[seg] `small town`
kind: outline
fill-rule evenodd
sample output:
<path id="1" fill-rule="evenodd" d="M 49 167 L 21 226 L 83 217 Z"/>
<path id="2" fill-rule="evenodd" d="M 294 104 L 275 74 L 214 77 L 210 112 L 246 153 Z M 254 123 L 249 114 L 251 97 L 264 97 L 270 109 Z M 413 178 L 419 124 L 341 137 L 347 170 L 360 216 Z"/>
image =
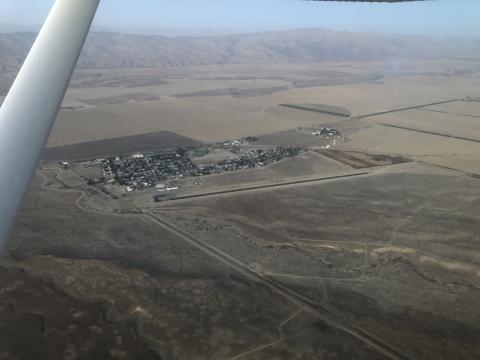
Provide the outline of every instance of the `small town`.
<path id="1" fill-rule="evenodd" d="M 175 187 L 169 187 L 165 184 L 186 177 L 195 177 L 219 174 L 227 172 L 238 171 L 268 166 L 278 161 L 295 156 L 304 151 L 301 147 L 278 147 L 266 149 L 236 149 L 236 158 L 226 159 L 213 163 L 194 163 L 185 149 L 178 149 L 174 151 L 143 154 L 139 153 L 121 157 L 114 157 L 94 160 L 91 164 L 100 164 L 103 168 L 103 181 L 110 184 L 115 183 L 125 187 L 126 193 L 148 188 L 155 187 L 159 192 L 177 190 Z"/>

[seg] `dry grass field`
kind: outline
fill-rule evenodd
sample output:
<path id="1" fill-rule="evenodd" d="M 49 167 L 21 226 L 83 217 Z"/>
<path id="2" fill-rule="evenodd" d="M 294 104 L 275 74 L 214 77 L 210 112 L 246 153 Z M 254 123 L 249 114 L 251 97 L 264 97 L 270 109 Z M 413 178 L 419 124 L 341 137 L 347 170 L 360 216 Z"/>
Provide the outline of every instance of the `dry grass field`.
<path id="1" fill-rule="evenodd" d="M 402 350 L 407 357 L 435 359 L 446 357 L 474 359 L 480 352 L 477 340 L 479 316 L 476 305 L 480 283 L 480 258 L 476 235 L 478 231 L 478 202 L 480 191 L 478 180 L 455 172 L 417 164 L 406 164 L 383 169 L 370 176 L 286 189 L 176 203 L 161 209 L 161 213 L 170 217 L 205 241 L 225 251 L 268 277 L 284 283 L 379 336 L 387 338 Z"/>
<path id="2" fill-rule="evenodd" d="M 339 148 L 343 149 L 364 151 L 377 154 L 389 154 L 409 157 L 414 160 L 454 169 L 470 173 L 479 173 L 480 169 L 478 156 L 480 148 L 480 114 L 480 109 L 475 101 L 456 101 L 430 106 L 421 106 L 417 108 L 370 116 L 360 119 L 356 130 L 348 132 L 347 141 L 339 143 Z M 457 78 L 452 78 L 454 84 Z"/>
<path id="3" fill-rule="evenodd" d="M 364 119 L 367 124 L 388 124 L 418 130 L 472 139 L 480 141 L 480 118 L 475 118 L 471 116 L 458 115 L 427 110 L 422 108 L 410 110 L 375 116 Z M 460 102 L 461 104 L 453 103 L 460 108 L 464 102 Z"/>
<path id="4" fill-rule="evenodd" d="M 480 143 L 462 140 L 389 127 L 379 126 L 374 126 L 350 136 L 349 141 L 343 144 L 341 144 L 339 148 L 364 151 L 375 154 L 389 154 L 409 157 L 416 160 L 456 169 L 467 172 L 476 173 L 480 173 L 480 165 L 478 160 L 478 156 L 480 149 Z"/>
<path id="5" fill-rule="evenodd" d="M 227 173 L 211 176 L 206 176 L 198 179 L 197 185 L 192 186 L 188 193 L 195 192 L 199 187 L 202 192 L 223 190 L 229 188 L 237 188 L 253 184 L 258 185 L 283 182 L 300 179 L 326 177 L 331 176 L 347 174 L 353 172 L 351 167 L 325 157 L 315 152 L 306 152 L 294 158 L 283 160 L 265 168 L 250 169 L 244 171 Z"/>
<path id="6" fill-rule="evenodd" d="M 401 65 L 410 76 L 391 76 L 393 65 L 388 63 L 361 63 L 290 65 L 232 65 L 174 68 L 84 71 L 79 72 L 65 100 L 64 106 L 71 109 L 63 109 L 55 126 L 48 146 L 56 146 L 88 141 L 160 131 L 170 131 L 204 142 L 211 142 L 251 135 L 259 135 L 304 126 L 326 123 L 338 120 L 333 116 L 277 107 L 283 103 L 311 103 L 342 107 L 358 115 L 472 95 L 480 92 L 479 74 L 449 76 L 447 69 L 460 69 L 471 64 L 466 61 L 436 62 L 405 62 Z M 174 97 L 178 95 L 203 91 L 216 91 L 224 89 L 252 90 L 252 96 L 235 97 L 226 95 L 215 96 Z M 358 74 L 363 76 L 376 73 L 387 74 L 383 80 L 357 82 Z M 285 87 L 290 89 L 259 96 L 258 89 Z M 318 86 L 325 80 L 335 79 L 345 81 L 339 85 Z M 158 84 L 143 84 L 147 75 L 165 81 Z M 127 83 L 111 83 L 117 77 L 128 79 Z M 136 78 L 139 82 L 139 87 L 131 87 Z M 91 106 L 83 109 L 76 108 L 82 104 Z M 135 102 L 146 98 L 147 102 Z M 98 81 L 99 73 L 103 81 Z M 424 75 L 431 72 L 437 75 Z M 105 82 L 111 84 L 105 88 Z"/>
<path id="7" fill-rule="evenodd" d="M 445 104 L 437 105 L 424 108 L 427 109 L 444 112 L 449 113 L 454 115 L 465 116 L 470 116 L 480 118 L 480 101 L 466 101 L 462 102 L 456 102 Z"/>
<path id="8" fill-rule="evenodd" d="M 40 344 L 42 316 L 47 329 L 71 329 L 64 336 L 70 341 L 76 325 L 85 340 L 93 340 L 92 346 L 102 342 L 107 351 L 118 349 L 129 359 L 134 358 L 132 354 L 146 354 L 141 357 L 147 359 L 151 348 L 159 358 L 202 359 L 228 359 L 253 351 L 255 358 L 303 359 L 310 356 L 317 356 L 375 359 L 383 358 L 363 343 L 344 332 L 329 326 L 307 312 L 298 312 L 298 306 L 282 296 L 272 296 L 271 288 L 244 277 L 186 242 L 177 235 L 161 228 L 143 216 L 124 216 L 105 213 L 86 212 L 77 206 L 76 200 L 87 187 L 78 183 L 69 170 L 64 184 L 57 184 L 47 171 L 41 171 L 47 179 L 37 176 L 9 247 L 14 259 L 0 264 L 0 268 L 10 276 L 2 281 L 17 284 L 13 287 L 6 287 L 0 299 L 8 299 L 19 315 L 13 335 L 27 327 L 31 345 Z M 17 300 L 26 292 L 22 284 L 40 289 L 37 296 L 47 292 L 52 301 L 58 302 L 59 318 L 52 318 L 51 312 L 46 314 L 25 301 L 23 305 Z M 39 348 L 39 358 L 47 357 L 52 354 L 51 350 Z M 61 316 L 77 309 L 82 311 L 81 315 Z M 21 310 L 34 311 L 35 316 L 22 315 Z M 3 341 L 8 330 L 0 327 Z M 82 344 L 73 343 L 70 348 L 82 348 Z M 21 270 L 18 274 L 9 269 L 13 266 Z M 124 340 L 120 343 L 114 341 L 120 336 Z M 38 284 L 38 278 L 45 279 L 43 284 Z M 0 312 L 9 311 L 0 305 Z M 101 329 L 103 335 L 95 336 Z M 8 324 L 16 320 L 8 318 Z"/>
<path id="9" fill-rule="evenodd" d="M 217 360 L 404 359 L 479 359 L 480 227 L 480 143 L 447 136 L 467 137 L 480 140 L 480 107 L 478 102 L 460 101 L 428 106 L 419 105 L 480 96 L 480 74 L 477 60 L 445 60 L 433 61 L 352 62 L 309 64 L 233 65 L 77 71 L 45 152 L 51 160 L 41 163 L 10 243 L 9 257 L 0 263 L 0 273 L 6 274 L 0 292 L 0 311 L 15 328 L 13 334 L 25 332 L 35 345 L 49 329 L 67 329 L 58 339 L 71 342 L 77 328 L 81 338 L 102 343 L 107 350 L 128 360 L 134 352 L 143 358 Z M 59 169 L 56 160 L 168 149 L 180 146 L 193 146 L 188 152 L 198 154 L 195 162 L 214 162 L 243 155 L 247 149 L 302 146 L 302 153 L 264 167 L 205 176 L 169 178 L 159 189 L 174 184 L 177 201 L 155 202 L 153 196 L 163 190 L 139 187 L 131 193 L 120 184 L 88 184 L 82 176 L 102 176 L 102 166 L 81 171 L 86 163 L 72 163 L 71 169 Z M 54 324 L 48 311 L 20 301 L 28 284 L 38 296 L 48 292 L 61 313 L 71 314 Z M 280 104 L 322 104 L 322 109 L 342 108 L 352 113 L 352 118 L 285 107 Z M 209 144 L 249 136 L 259 138 L 235 149 Z M 314 136 L 311 129 L 334 126 L 341 135 Z M 0 346 L 9 326 L 0 327 Z M 379 114 L 374 113 L 403 108 L 412 109 Z M 48 358 L 46 348 L 37 358 Z"/>

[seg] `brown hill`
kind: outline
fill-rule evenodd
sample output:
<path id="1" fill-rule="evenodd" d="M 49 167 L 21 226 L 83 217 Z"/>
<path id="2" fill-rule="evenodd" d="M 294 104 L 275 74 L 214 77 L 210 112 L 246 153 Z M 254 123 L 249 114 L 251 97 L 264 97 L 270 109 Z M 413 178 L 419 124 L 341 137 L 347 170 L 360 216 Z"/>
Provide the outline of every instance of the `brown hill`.
<path id="1" fill-rule="evenodd" d="M 480 38 L 449 39 L 364 33 L 339 32 L 317 29 L 304 29 L 290 31 L 195 37 L 169 37 L 154 35 L 141 35 L 107 32 L 92 32 L 89 36 L 79 62 L 79 68 L 105 68 L 186 66 L 190 65 L 248 63 L 312 63 L 326 61 L 362 61 L 407 58 L 411 59 L 426 58 L 480 58 Z M 17 71 L 23 62 L 36 36 L 33 32 L 0 33 L 0 95 L 4 95 L 9 88 Z"/>
<path id="2" fill-rule="evenodd" d="M 451 57 L 480 57 L 480 39 L 442 39 L 423 37 L 360 33 L 338 32 L 315 29 L 307 29 L 281 32 L 258 33 L 207 37 L 173 37 L 138 35 L 102 32 L 94 32 L 89 37 L 79 63 L 79 67 L 84 68 L 152 67 L 161 66 L 178 66 L 208 64 L 247 63 L 272 63 L 287 62 L 304 63 L 309 62 L 361 60 L 378 60 L 390 58 L 428 58 Z M 13 72 L 19 68 L 35 37 L 35 33 L 0 33 L 0 68 L 3 73 Z"/>

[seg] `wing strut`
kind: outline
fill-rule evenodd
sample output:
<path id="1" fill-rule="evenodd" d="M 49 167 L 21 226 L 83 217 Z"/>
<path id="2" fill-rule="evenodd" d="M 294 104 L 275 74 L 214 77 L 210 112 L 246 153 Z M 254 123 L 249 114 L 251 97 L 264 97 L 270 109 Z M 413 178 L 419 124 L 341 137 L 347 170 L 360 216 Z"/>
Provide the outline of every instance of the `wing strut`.
<path id="1" fill-rule="evenodd" d="M 100 0 L 56 0 L 54 5 L 2 106 L 0 110 L 0 252 L 4 248 L 6 241 L 31 180 L 40 154 L 48 139 L 53 124 L 62 101 Z"/>

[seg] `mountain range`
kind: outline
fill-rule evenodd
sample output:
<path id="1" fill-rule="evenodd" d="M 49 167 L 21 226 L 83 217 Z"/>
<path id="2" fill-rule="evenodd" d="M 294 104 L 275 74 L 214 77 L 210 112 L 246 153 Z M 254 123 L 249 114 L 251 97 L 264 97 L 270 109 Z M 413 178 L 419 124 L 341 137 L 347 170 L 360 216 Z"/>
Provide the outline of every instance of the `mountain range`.
<path id="1" fill-rule="evenodd" d="M 179 66 L 212 64 L 277 63 L 311 63 L 327 61 L 362 61 L 407 58 L 480 58 L 480 38 L 433 38 L 417 36 L 391 35 L 375 33 L 362 33 L 340 32 L 318 29 L 304 29 L 287 31 L 210 36 L 182 37 L 170 37 L 155 35 L 141 35 L 107 32 L 93 32 L 89 35 L 79 62 L 79 68 L 111 68 L 134 67 Z M 0 70 L 4 73 L 16 72 L 20 67 L 36 36 L 35 32 L 0 33 Z"/>

